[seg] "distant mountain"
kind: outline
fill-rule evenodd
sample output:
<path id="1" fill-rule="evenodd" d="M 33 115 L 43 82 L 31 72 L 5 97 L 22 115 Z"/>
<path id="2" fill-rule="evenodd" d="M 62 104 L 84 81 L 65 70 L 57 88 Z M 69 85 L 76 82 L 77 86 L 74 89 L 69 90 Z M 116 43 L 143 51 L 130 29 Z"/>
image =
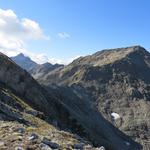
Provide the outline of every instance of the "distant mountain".
<path id="1" fill-rule="evenodd" d="M 18 65 L 22 68 L 29 72 L 35 79 L 39 79 L 43 77 L 43 75 L 44 75 L 58 68 L 61 68 L 65 66 L 61 64 L 54 64 L 54 65 L 50 63 L 38 64 L 36 62 L 32 61 L 30 57 L 25 56 L 24 54 L 20 53 L 20 54 L 14 57 L 11 57 L 12 60 Z"/>
<path id="2" fill-rule="evenodd" d="M 54 64 L 54 65 L 50 63 L 46 62 L 48 63 L 46 63 L 39 65 L 38 65 L 34 67 L 30 70 L 29 71 L 30 74 L 36 79 L 44 78 L 43 77 L 44 75 L 49 73 L 50 72 L 51 72 L 56 69 L 61 68 L 63 68 L 65 66 L 61 64 Z"/>
<path id="3" fill-rule="evenodd" d="M 84 101 L 90 102 L 93 107 L 102 114 L 105 118 L 122 131 L 131 137 L 135 140 L 149 147 L 150 145 L 150 126 L 149 120 L 150 114 L 150 53 L 140 46 L 134 46 L 132 47 L 122 48 L 106 50 L 103 50 L 91 55 L 85 57 L 81 57 L 75 60 L 70 64 L 59 70 L 45 74 L 41 80 L 40 78 L 40 83 L 47 86 L 50 86 L 54 84 L 59 85 L 63 90 L 66 87 L 68 87 L 77 95 Z M 67 91 L 63 91 L 67 96 Z M 147 150 L 146 146 L 145 146 L 144 150 Z"/>
<path id="4" fill-rule="evenodd" d="M 21 53 L 16 56 L 10 58 L 17 64 L 24 69 L 28 71 L 32 69 L 38 65 L 37 63 L 33 61 L 28 57 L 26 56 L 22 53 Z"/>
<path id="5" fill-rule="evenodd" d="M 141 146 L 137 143 L 132 140 L 127 136 L 112 125 L 106 120 L 102 116 L 99 112 L 94 109 L 90 101 L 87 101 L 81 98 L 81 95 L 76 95 L 75 91 L 68 87 L 62 88 L 58 86 L 53 86 L 47 87 L 39 85 L 31 76 L 28 72 L 17 65 L 9 58 L 1 53 L 0 54 L 0 61 L 1 65 L 0 70 L 0 133 L 0 149 L 23 149 L 23 148 L 36 150 L 41 149 L 88 149 L 95 150 L 95 147 L 99 147 L 104 146 L 106 150 L 141 150 Z"/>

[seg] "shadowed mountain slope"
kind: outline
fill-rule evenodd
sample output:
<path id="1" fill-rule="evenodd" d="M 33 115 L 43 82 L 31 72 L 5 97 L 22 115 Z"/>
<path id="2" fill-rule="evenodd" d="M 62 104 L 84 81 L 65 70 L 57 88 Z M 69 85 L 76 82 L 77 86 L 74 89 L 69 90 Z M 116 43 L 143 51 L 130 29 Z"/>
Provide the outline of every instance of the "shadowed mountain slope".
<path id="1" fill-rule="evenodd" d="M 40 83 L 49 86 L 53 84 L 56 84 L 62 87 L 68 86 L 71 90 L 78 95 L 80 95 L 80 98 L 85 101 L 90 102 L 93 107 L 100 112 L 101 112 L 104 117 L 121 130 L 135 140 L 143 144 L 145 143 L 149 146 L 150 132 L 149 115 L 150 117 L 150 53 L 142 47 L 138 46 L 133 46 L 133 47 L 105 50 L 96 53 L 85 57 L 81 57 L 75 60 L 70 64 L 62 69 L 50 72 L 40 79 Z"/>
<path id="2" fill-rule="evenodd" d="M 4 55 L 0 53 L 0 61 L 1 65 L 0 70 L 0 77 L 1 97 L 0 101 L 1 105 L 0 110 L 1 120 L 5 120 L 9 121 L 13 120 L 26 125 L 33 124 L 37 121 L 36 125 L 40 122 L 40 126 L 42 125 L 42 121 L 45 121 L 49 124 L 43 123 L 47 126 L 51 124 L 55 124 L 59 128 L 65 130 L 70 130 L 70 132 L 78 134 L 85 138 L 89 139 L 95 145 L 99 146 L 103 145 L 107 150 L 121 150 L 119 149 L 128 150 L 139 150 L 141 149 L 140 145 L 131 140 L 130 138 L 121 132 L 104 119 L 99 112 L 92 108 L 91 104 L 81 99 L 79 94 L 78 96 L 71 90 L 57 87 L 47 88 L 42 87 L 31 77 L 29 73 L 22 69 L 17 65 L 10 59 Z M 26 115 L 31 113 L 31 116 Z M 69 92 L 70 95 L 65 94 Z M 33 118 L 35 114 L 36 118 Z"/>

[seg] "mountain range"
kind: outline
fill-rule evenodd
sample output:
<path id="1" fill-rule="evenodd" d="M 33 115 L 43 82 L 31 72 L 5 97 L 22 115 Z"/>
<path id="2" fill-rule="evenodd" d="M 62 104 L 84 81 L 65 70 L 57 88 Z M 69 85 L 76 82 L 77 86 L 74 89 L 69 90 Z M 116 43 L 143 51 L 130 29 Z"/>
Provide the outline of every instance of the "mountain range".
<path id="1" fill-rule="evenodd" d="M 133 139 L 143 144 L 145 143 L 149 143 L 150 135 L 149 126 L 150 106 L 150 67 L 150 53 L 140 46 L 134 46 L 132 47 L 122 48 L 106 50 L 103 50 L 91 55 L 85 57 L 81 57 L 71 63 L 60 70 L 51 71 L 40 79 L 40 83 L 46 86 L 50 86 L 54 84 L 61 87 L 68 87 L 71 89 L 85 101 L 93 103 L 91 105 L 97 110 L 111 123 Z"/>
<path id="2" fill-rule="evenodd" d="M 1 53 L 0 58 L 1 65 L 0 70 L 0 106 L 0 121 L 4 124 L 0 126 L 0 140 L 0 147 L 8 149 L 19 147 L 19 143 L 24 144 L 20 147 L 25 148 L 23 149 L 30 147 L 34 149 L 42 149 L 41 145 L 50 149 L 55 145 L 58 149 L 93 149 L 120 150 L 148 150 L 150 146 L 150 126 L 149 122 L 150 110 L 150 53 L 140 46 L 133 46 L 131 47 L 103 50 L 87 56 L 78 58 L 68 65 L 54 64 L 47 63 L 40 65 L 36 63 L 29 58 L 21 54 L 15 57 L 9 58 Z M 20 138 L 20 142 L 18 139 L 11 142 L 10 133 Z M 21 135 L 16 130 L 20 129 L 24 131 Z M 7 134 L 8 127 L 12 127 L 9 134 Z M 34 140 L 28 140 L 28 139 L 34 135 Z"/>
<path id="3" fill-rule="evenodd" d="M 28 72 L 36 79 L 42 78 L 42 76 L 46 74 L 50 71 L 55 70 L 55 69 L 64 67 L 64 65 L 62 64 L 52 64 L 48 62 L 47 62 L 43 64 L 39 64 L 33 61 L 30 57 L 26 56 L 22 53 L 21 53 L 16 56 L 10 58 L 18 65 L 22 68 L 26 70 Z"/>

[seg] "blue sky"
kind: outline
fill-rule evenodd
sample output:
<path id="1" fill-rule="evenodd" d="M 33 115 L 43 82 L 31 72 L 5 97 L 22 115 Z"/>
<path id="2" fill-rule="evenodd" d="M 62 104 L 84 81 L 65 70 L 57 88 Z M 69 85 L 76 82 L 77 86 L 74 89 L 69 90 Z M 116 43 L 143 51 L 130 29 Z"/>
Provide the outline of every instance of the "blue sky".
<path id="1" fill-rule="evenodd" d="M 43 32 L 43 36 L 49 37 L 49 39 L 37 39 L 39 40 L 32 39 L 25 41 L 25 49 L 33 53 L 44 54 L 49 57 L 57 60 L 68 61 L 77 56 L 91 54 L 99 50 L 107 48 L 112 48 L 129 46 L 136 45 L 141 45 L 146 48 L 150 50 L 150 37 L 149 39 L 150 31 L 150 0 L 85 0 L 0 0 L 0 9 L 5 10 L 11 9 L 15 13 L 19 19 L 23 18 L 27 18 L 33 20 L 38 23 Z"/>

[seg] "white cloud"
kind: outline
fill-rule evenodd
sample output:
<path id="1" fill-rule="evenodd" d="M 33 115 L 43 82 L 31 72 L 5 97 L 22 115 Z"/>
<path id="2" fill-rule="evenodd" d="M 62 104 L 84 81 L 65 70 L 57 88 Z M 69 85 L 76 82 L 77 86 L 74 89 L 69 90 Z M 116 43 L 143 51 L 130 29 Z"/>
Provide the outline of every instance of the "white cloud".
<path id="1" fill-rule="evenodd" d="M 43 39 L 47 38 L 43 33 L 43 32 L 38 23 L 34 21 L 27 18 L 25 18 L 19 19 L 15 13 L 11 10 L 4 10 L 0 9 L 0 34 L 2 34 L 6 36 L 8 36 L 12 38 L 24 40 L 31 39 L 37 40 L 38 39 Z"/>
<path id="2" fill-rule="evenodd" d="M 71 58 L 66 59 L 52 58 L 47 57 L 47 55 L 43 53 L 44 54 L 40 54 L 36 55 L 32 53 L 31 55 L 31 53 L 27 55 L 33 60 L 40 64 L 42 64 L 46 62 L 48 62 L 54 64 L 58 63 L 59 64 L 65 64 L 66 65 L 70 63 L 74 60 L 80 57 L 79 55 Z"/>
<path id="3" fill-rule="evenodd" d="M 10 57 L 10 56 L 14 56 L 20 53 L 24 53 L 24 54 L 29 56 L 39 62 L 42 60 L 39 54 L 35 54 L 26 50 L 25 47 L 27 41 L 30 40 L 47 40 L 48 38 L 49 37 L 45 36 L 41 28 L 38 23 L 30 19 L 26 18 L 18 18 L 14 11 L 9 9 L 7 10 L 0 9 L 0 51 Z M 38 60 L 39 57 L 39 61 Z"/>
<path id="4" fill-rule="evenodd" d="M 26 18 L 20 19 L 17 16 L 12 10 L 4 10 L 0 9 L 0 48 L 7 51 L 13 51 L 13 49 L 15 54 L 15 51 L 19 51 L 20 49 L 24 49 L 24 47 L 26 40 L 38 40 L 45 39 L 48 37 L 43 34 L 42 30 L 37 22 L 34 21 Z"/>
<path id="5" fill-rule="evenodd" d="M 0 9 L 0 51 L 10 57 L 13 56 L 18 55 L 16 54 L 22 53 L 28 56 L 33 60 L 40 64 L 47 62 L 54 64 L 56 63 L 67 64 L 72 61 L 72 58 L 66 59 L 68 60 L 64 60 L 53 58 L 48 58 L 46 54 L 42 53 L 43 54 L 37 54 L 33 53 L 25 48 L 26 43 L 27 45 L 28 40 L 46 40 L 50 38 L 44 34 L 40 26 L 36 21 L 26 18 L 20 18 L 16 15 L 14 11 L 9 9 L 7 10 Z M 62 32 L 63 33 L 58 33 L 58 36 L 63 39 L 70 38 L 70 36 L 68 33 Z"/>
<path id="6" fill-rule="evenodd" d="M 70 36 L 68 33 L 64 32 L 60 32 L 59 34 L 58 32 L 58 36 L 62 39 L 66 39 L 71 37 Z"/>

